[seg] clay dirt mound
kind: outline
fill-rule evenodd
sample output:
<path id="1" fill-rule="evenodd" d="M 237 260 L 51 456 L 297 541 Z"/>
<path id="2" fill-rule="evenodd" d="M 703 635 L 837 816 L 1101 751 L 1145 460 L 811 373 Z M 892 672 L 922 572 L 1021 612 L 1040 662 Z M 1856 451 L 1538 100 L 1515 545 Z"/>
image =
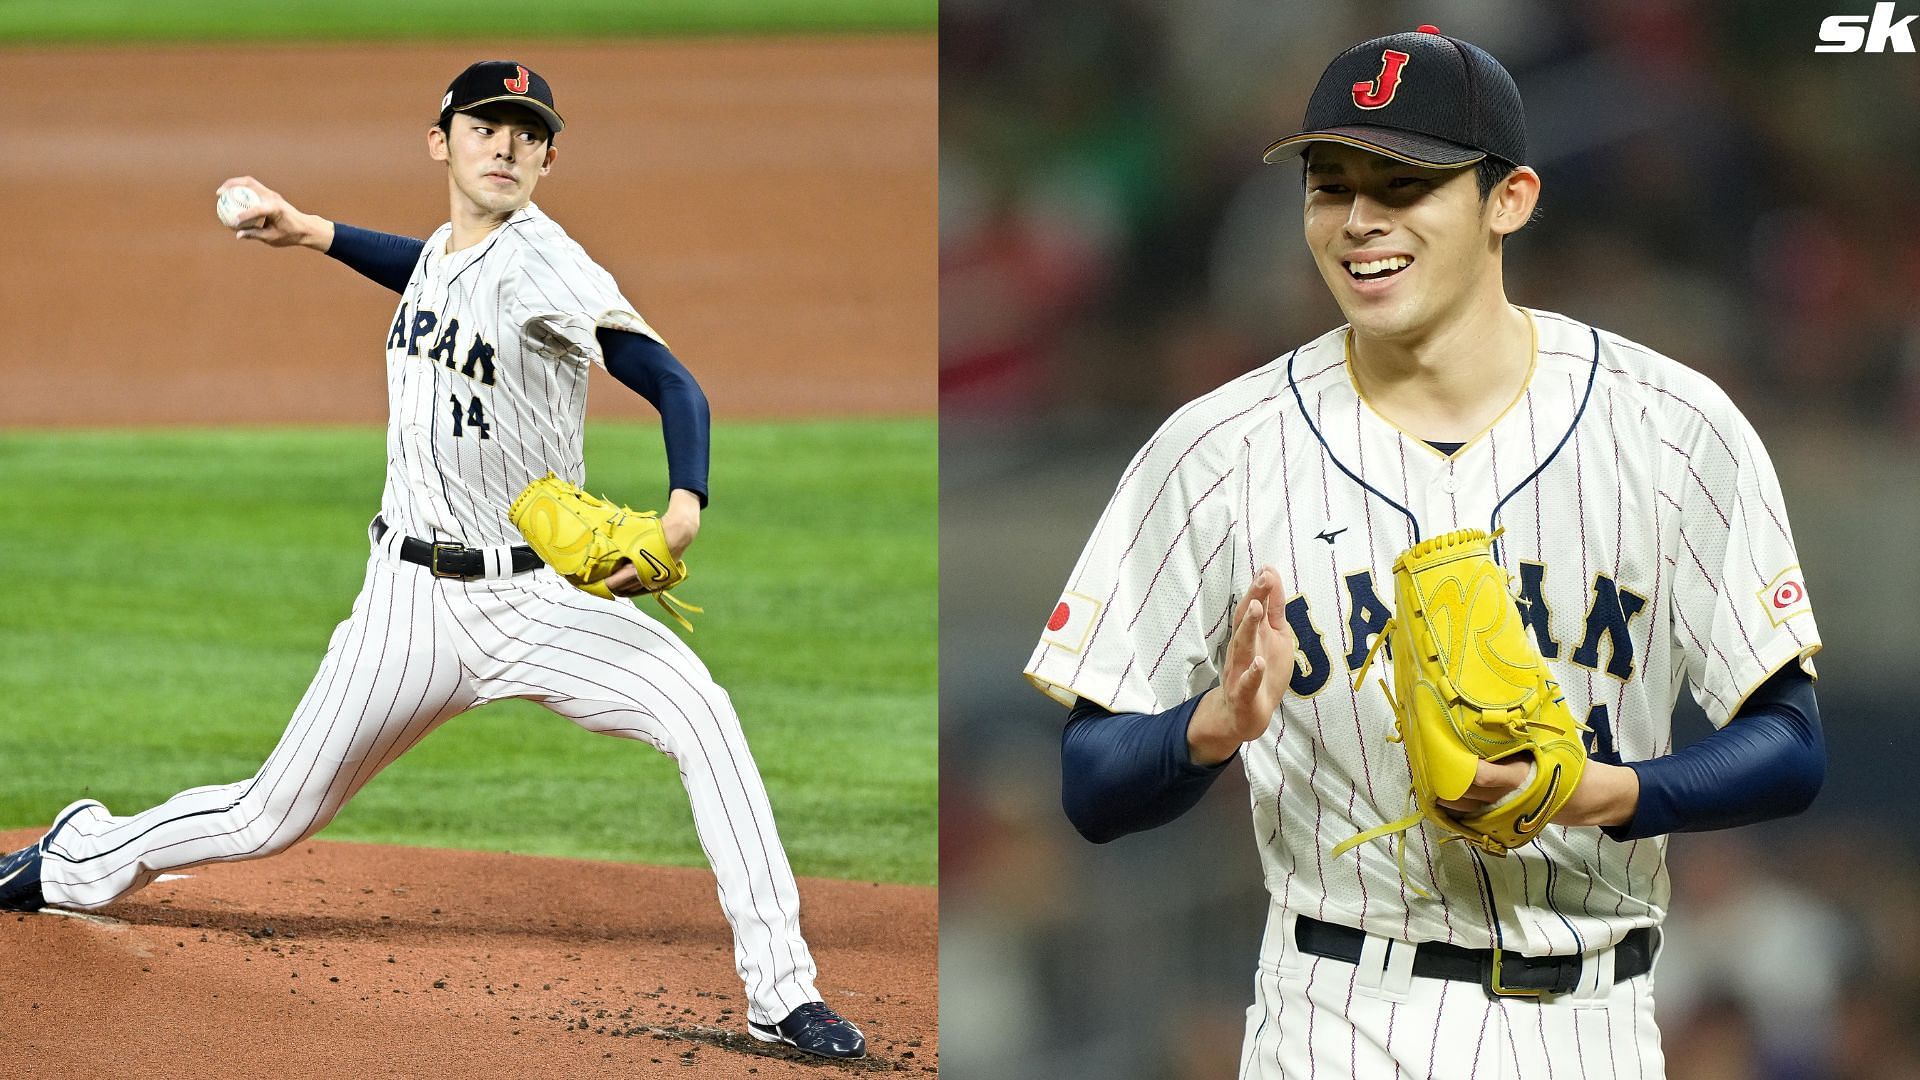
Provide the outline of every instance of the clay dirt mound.
<path id="1" fill-rule="evenodd" d="M 817 962 L 824 999 L 867 1032 L 871 1057 L 847 1064 L 806 1057 L 746 1037 L 746 1004 L 732 964 L 732 942 L 709 871 L 333 842 L 309 842 L 268 860 L 196 868 L 94 913 L 0 916 L 0 1071 L 15 1078 L 173 1075 L 219 1077 L 813 1077 L 937 1073 L 936 892 L 930 888 L 802 879 L 802 921 Z M 0 835 L 0 849 L 10 850 L 36 838 L 30 831 Z"/>

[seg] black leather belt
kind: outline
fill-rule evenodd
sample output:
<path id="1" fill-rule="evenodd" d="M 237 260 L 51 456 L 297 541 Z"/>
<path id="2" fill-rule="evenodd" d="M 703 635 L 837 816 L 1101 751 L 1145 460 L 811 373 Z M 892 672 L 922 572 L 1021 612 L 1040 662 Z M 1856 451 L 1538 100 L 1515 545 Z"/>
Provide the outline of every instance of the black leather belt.
<path id="1" fill-rule="evenodd" d="M 404 561 L 427 567 L 435 577 L 475 579 L 485 577 L 484 550 L 469 548 L 457 543 L 437 542 L 431 543 L 407 536 L 401 543 L 399 554 Z M 511 549 L 512 573 L 517 574 L 529 572 L 545 564 L 530 547 L 517 546 Z M 375 517 L 373 524 L 373 539 L 377 544 L 389 530 L 382 517 Z"/>
<path id="2" fill-rule="evenodd" d="M 1583 969 L 1580 955 L 1530 957 L 1497 949 L 1472 949 L 1441 942 L 1418 943 L 1412 970 L 1414 976 L 1480 983 L 1491 996 L 1534 996 L 1569 993 L 1578 987 Z M 1295 940 L 1301 952 L 1358 964 L 1367 935 L 1361 930 L 1298 915 Z M 1659 939 L 1657 929 L 1642 927 L 1631 930 L 1613 950 L 1615 983 L 1650 972 Z"/>

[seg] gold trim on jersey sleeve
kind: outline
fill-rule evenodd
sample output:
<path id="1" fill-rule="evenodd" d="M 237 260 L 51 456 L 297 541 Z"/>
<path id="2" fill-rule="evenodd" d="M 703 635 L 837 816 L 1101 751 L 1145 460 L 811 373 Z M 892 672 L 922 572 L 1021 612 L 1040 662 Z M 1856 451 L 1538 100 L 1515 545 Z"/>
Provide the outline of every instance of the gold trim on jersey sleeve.
<path id="1" fill-rule="evenodd" d="M 1033 672 L 1022 672 L 1031 685 L 1051 699 L 1071 709 L 1083 698 L 1109 712 L 1118 712 L 1109 703 L 1082 693 L 1067 685 L 1055 682 Z"/>
<path id="2" fill-rule="evenodd" d="M 1788 663 L 1798 661 L 1810 678 L 1817 682 L 1818 676 L 1812 658 L 1822 647 L 1822 643 L 1817 641 L 1800 649 L 1763 673 L 1759 678 L 1755 679 L 1737 699 L 1727 715 L 1727 722 L 1732 722 L 1754 692 L 1769 679 L 1785 668 Z"/>

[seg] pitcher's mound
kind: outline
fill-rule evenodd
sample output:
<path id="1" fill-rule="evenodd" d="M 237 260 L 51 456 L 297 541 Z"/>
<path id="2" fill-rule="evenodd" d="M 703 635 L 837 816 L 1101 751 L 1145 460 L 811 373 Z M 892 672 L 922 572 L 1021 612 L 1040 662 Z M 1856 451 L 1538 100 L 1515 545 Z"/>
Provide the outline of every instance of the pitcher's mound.
<path id="1" fill-rule="evenodd" d="M 870 1058 L 835 1063 L 751 1040 L 731 940 L 709 871 L 496 854 L 312 841 L 268 860 L 198 868 L 84 917 L 0 916 L 0 1032 L 11 1077 L 180 1075 L 306 1077 L 768 1077 L 937 1072 L 937 910 L 935 889 L 803 879 L 801 920 L 819 967 L 823 999 L 867 1033 Z M 31 842 L 33 832 L 0 835 L 0 850 Z"/>

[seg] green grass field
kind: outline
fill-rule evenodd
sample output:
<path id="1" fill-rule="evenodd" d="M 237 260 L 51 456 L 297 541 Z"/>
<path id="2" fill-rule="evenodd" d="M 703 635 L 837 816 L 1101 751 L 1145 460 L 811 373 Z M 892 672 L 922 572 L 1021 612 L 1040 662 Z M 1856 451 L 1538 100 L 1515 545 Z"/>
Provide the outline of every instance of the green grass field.
<path id="1" fill-rule="evenodd" d="M 0 828 L 43 824 L 67 801 L 89 793 L 117 812 L 135 812 L 185 788 L 249 777 L 273 746 L 359 587 L 367 558 L 364 525 L 378 507 L 384 460 L 383 432 L 359 429 L 0 433 Z M 797 873 L 855 879 L 933 884 L 936 858 L 936 440 L 933 420 L 726 424 L 714 431 L 713 504 L 688 559 L 694 576 L 676 593 L 706 608 L 689 640 L 739 707 Z M 592 735 L 528 702 L 499 702 L 454 719 L 372 782 L 321 835 L 332 838 L 704 866 L 674 765 L 645 744 Z M 658 501 L 665 466 L 655 426 L 594 421 L 587 430 L 590 489 L 642 506 Z"/>
<path id="2" fill-rule="evenodd" d="M 241 0 L 0 0 L 0 44 L 64 42 L 403 39 L 545 38 L 638 35 L 934 30 L 937 0 L 542 0 L 538 3 L 476 3 L 471 0 L 314 0 L 277 3 Z"/>

